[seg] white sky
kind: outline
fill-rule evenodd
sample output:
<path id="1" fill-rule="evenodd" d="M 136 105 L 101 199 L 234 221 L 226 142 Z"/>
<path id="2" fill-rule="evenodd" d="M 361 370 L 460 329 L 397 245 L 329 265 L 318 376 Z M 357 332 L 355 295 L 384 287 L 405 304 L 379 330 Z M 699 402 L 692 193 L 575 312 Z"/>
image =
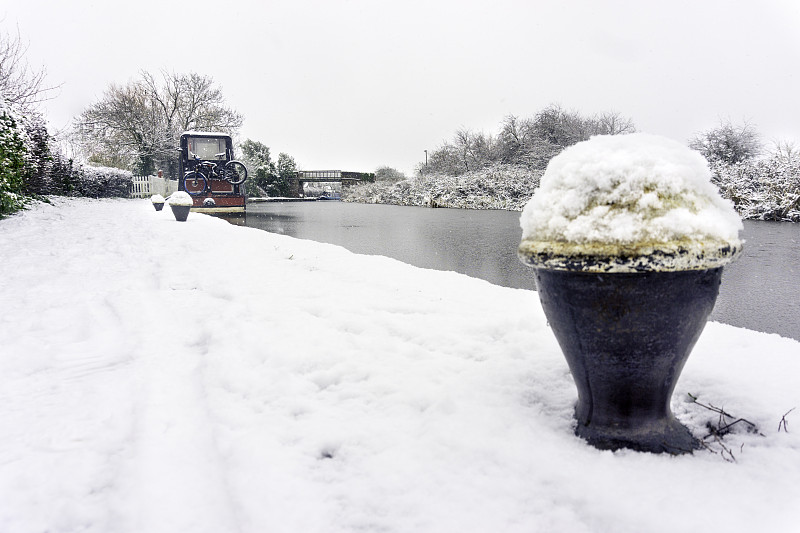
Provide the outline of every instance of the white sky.
<path id="1" fill-rule="evenodd" d="M 408 172 L 461 127 L 494 134 L 506 114 L 530 117 L 552 102 L 586 114 L 614 110 L 633 119 L 638 129 L 685 141 L 695 133 L 714 126 L 723 118 L 752 122 L 769 145 L 773 139 L 800 141 L 800 3 L 795 0 L 672 0 L 668 1 L 530 0 L 405 0 L 401 1 L 225 0 L 108 2 L 100 0 L 2 2 L 0 12 L 2 30 L 19 33 L 29 44 L 27 58 L 32 67 L 46 66 L 50 83 L 63 85 L 57 97 L 44 106 L 52 127 L 64 127 L 84 108 L 101 97 L 107 86 L 137 77 L 139 70 L 193 72 L 212 76 L 221 87 L 230 105 L 246 117 L 241 136 L 268 144 L 275 158 L 281 150 L 293 156 L 301 168 L 370 171 L 383 164 Z"/>

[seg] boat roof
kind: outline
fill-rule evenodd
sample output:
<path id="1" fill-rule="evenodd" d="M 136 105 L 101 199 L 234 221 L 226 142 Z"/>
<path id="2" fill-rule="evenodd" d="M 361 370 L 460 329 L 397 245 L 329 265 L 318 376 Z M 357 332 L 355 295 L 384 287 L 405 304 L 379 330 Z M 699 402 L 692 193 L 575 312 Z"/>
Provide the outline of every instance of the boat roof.
<path id="1" fill-rule="evenodd" d="M 220 132 L 212 132 L 202 131 L 190 130 L 182 133 L 181 137 L 187 136 L 204 137 L 231 137 L 230 133 Z"/>

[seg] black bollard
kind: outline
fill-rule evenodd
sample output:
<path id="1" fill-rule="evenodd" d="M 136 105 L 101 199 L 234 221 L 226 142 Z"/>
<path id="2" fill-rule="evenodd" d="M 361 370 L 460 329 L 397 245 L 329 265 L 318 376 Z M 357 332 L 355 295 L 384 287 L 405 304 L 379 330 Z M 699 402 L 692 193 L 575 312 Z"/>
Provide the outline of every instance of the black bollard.
<path id="1" fill-rule="evenodd" d="M 535 268 L 537 289 L 546 316 L 566 358 L 578 391 L 578 401 L 575 412 L 577 423 L 576 433 L 597 448 L 614 450 L 622 448 L 651 452 L 686 453 L 698 448 L 699 442 L 673 415 L 670 408 L 670 399 L 682 370 L 711 313 L 719 290 L 722 268 L 670 272 L 596 273 Z"/>

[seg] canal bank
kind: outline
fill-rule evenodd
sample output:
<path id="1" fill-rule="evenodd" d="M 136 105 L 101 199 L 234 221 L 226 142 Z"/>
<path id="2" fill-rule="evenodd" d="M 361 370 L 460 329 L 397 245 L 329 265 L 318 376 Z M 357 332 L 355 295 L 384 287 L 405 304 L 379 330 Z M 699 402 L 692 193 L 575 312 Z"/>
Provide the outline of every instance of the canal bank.
<path id="1" fill-rule="evenodd" d="M 342 246 L 356 253 L 387 256 L 418 267 L 457 272 L 488 281 L 499 286 L 536 290 L 531 271 L 521 264 L 516 255 L 521 233 L 518 211 L 435 209 L 374 204 L 334 203 L 313 203 L 307 204 L 286 204 L 250 205 L 246 219 L 233 222 L 275 233 Z M 800 224 L 781 222 L 746 221 L 742 238 L 746 241 L 742 255 L 725 269 L 720 295 L 711 318 L 728 324 L 800 340 L 800 247 Z"/>
<path id="2" fill-rule="evenodd" d="M 735 454 L 736 465 L 723 460 L 720 446 L 682 456 L 598 451 L 573 435 L 576 392 L 566 364 L 533 292 L 506 288 L 462 275 L 414 267 L 388 258 L 353 254 L 339 247 L 229 225 L 210 216 L 193 213 L 180 223 L 167 210 L 155 211 L 148 200 L 60 200 L 0 221 L 0 340 L 0 428 L 0 527 L 1 531 L 202 533 L 284 531 L 322 532 L 487 532 L 613 531 L 621 533 L 721 530 L 732 533 L 797 530 L 798 521 L 793 504 L 800 499 L 800 433 L 793 431 L 794 413 L 787 414 L 789 433 L 778 428 L 783 415 L 799 404 L 800 342 L 715 323 L 707 326 L 683 372 L 672 400 L 674 413 L 701 438 L 720 416 L 690 401 L 689 393 L 758 425 L 761 434 L 735 430 L 720 441 Z"/>

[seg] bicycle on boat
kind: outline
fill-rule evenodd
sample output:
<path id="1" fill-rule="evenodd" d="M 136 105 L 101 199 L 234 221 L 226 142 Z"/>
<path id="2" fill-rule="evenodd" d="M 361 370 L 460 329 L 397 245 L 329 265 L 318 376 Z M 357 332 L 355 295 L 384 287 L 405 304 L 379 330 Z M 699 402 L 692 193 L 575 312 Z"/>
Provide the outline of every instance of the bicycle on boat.
<path id="1" fill-rule="evenodd" d="M 215 179 L 227 181 L 233 185 L 240 185 L 247 179 L 247 170 L 244 164 L 236 160 L 231 160 L 222 164 L 209 161 L 198 161 L 193 169 L 185 173 L 184 177 L 184 181 L 186 192 L 193 196 L 199 196 L 205 194 L 209 189 L 211 179 Z M 222 153 L 217 156 L 223 156 L 226 154 Z"/>

